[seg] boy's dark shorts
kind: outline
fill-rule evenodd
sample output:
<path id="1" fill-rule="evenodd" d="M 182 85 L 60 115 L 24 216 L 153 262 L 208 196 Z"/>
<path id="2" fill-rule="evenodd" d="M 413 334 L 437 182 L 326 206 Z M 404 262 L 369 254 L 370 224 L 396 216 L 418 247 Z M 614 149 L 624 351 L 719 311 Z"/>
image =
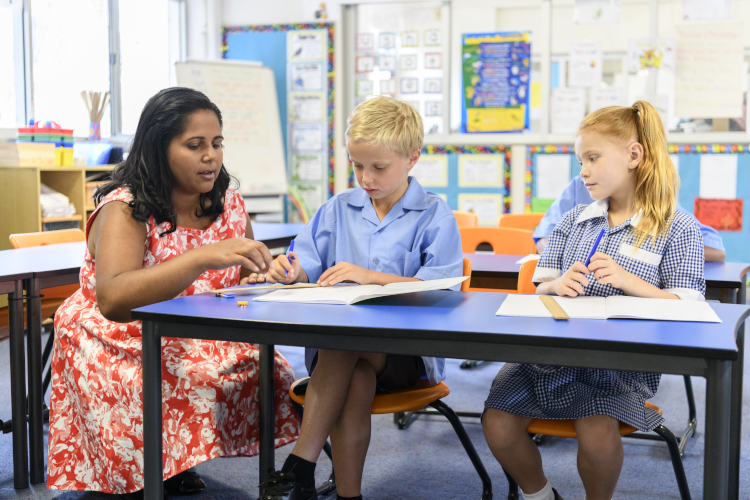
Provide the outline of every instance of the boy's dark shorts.
<path id="1" fill-rule="evenodd" d="M 378 393 L 386 393 L 392 390 L 407 388 L 416 384 L 425 371 L 425 366 L 422 358 L 418 356 L 386 354 L 386 365 L 383 371 L 377 378 L 376 385 Z M 312 361 L 310 373 L 312 374 L 318 361 L 318 354 L 316 353 Z"/>

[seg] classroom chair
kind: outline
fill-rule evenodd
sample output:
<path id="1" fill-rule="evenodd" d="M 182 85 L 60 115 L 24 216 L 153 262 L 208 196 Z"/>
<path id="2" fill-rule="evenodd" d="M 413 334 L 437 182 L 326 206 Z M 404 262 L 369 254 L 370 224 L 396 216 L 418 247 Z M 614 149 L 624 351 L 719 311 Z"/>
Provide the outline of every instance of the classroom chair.
<path id="1" fill-rule="evenodd" d="M 478 217 L 474 212 L 456 211 L 454 209 L 453 213 L 456 220 L 459 228 L 466 227 L 476 227 L 478 224 Z"/>
<path id="2" fill-rule="evenodd" d="M 515 214 L 504 214 L 500 217 L 498 227 L 516 228 L 519 229 L 535 230 L 546 213 L 517 213 Z"/>
<path id="3" fill-rule="evenodd" d="M 662 425 L 653 430 L 657 435 L 641 433 L 629 425 L 620 422 L 619 429 L 621 436 L 660 440 L 665 441 L 668 447 L 676 479 L 682 500 L 689 500 L 691 497 L 681 458 L 682 453 L 681 444 L 671 431 L 666 426 Z M 538 444 L 541 436 L 551 436 L 569 438 L 576 438 L 576 433 L 572 420 L 535 419 L 527 428 L 527 432 L 533 436 Z M 531 280 L 536 269 L 538 261 L 534 260 L 523 263 L 519 272 L 518 293 L 536 293 L 536 287 Z M 506 473 L 509 483 L 508 499 L 518 499 L 518 487 L 514 480 Z M 646 401 L 646 407 L 662 415 L 662 409 Z M 692 399 L 692 386 L 688 391 L 689 399 Z M 690 378 L 686 377 L 686 385 Z"/>
<path id="4" fill-rule="evenodd" d="M 491 245 L 494 253 L 499 254 L 527 255 L 536 253 L 536 246 L 533 240 L 532 232 L 528 230 L 512 228 L 488 227 L 459 227 L 461 237 L 462 251 L 465 253 L 475 253 L 478 246 L 484 243 Z"/>
<path id="5" fill-rule="evenodd" d="M 53 321 L 49 321 L 61 304 L 65 300 L 79 289 L 79 284 L 72 284 L 42 289 L 41 310 L 41 318 L 48 318 L 44 323 L 50 322 L 50 333 L 43 351 L 42 366 L 46 367 L 51 353 L 54 341 L 54 330 Z M 8 238 L 15 249 L 45 245 L 85 241 L 85 233 L 79 229 L 66 229 L 62 230 L 11 234 Z M 51 367 L 46 370 L 44 377 L 42 394 L 46 394 L 51 378 Z M 44 408 L 45 422 L 48 418 L 48 410 Z"/>
<path id="6" fill-rule="evenodd" d="M 376 394 L 371 409 L 371 414 L 381 414 L 413 412 L 422 410 L 428 406 L 436 410 L 446 417 L 451 424 L 481 480 L 483 485 L 482 500 L 492 500 L 492 489 L 491 480 L 469 437 L 455 412 L 441 400 L 450 393 L 448 386 L 442 382 L 431 387 L 420 384 L 407 388 L 393 391 L 386 394 Z M 305 401 L 305 394 L 295 394 L 294 388 L 302 384 L 306 384 L 310 377 L 308 377 L 295 381 L 288 392 L 299 414 L 303 416 L 303 408 Z M 333 471 L 329 480 L 317 488 L 320 495 L 332 494 L 335 490 L 335 471 Z M 326 442 L 325 453 L 331 458 L 330 446 Z"/>

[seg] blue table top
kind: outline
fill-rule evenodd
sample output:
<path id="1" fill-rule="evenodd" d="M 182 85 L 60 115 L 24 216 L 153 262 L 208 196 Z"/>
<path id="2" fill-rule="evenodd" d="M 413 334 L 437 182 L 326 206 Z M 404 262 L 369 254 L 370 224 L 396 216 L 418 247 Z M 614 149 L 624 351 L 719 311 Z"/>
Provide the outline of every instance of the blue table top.
<path id="1" fill-rule="evenodd" d="M 211 294 L 188 296 L 143 307 L 133 311 L 133 318 L 212 326 L 232 326 L 278 331 L 323 331 L 327 333 L 352 335 L 363 334 L 389 337 L 455 340 L 459 334 L 462 340 L 482 342 L 517 343 L 553 347 L 570 347 L 651 353 L 658 352 L 680 355 L 696 355 L 732 359 L 736 359 L 735 328 L 750 311 L 748 305 L 710 304 L 724 323 L 677 322 L 637 320 L 582 320 L 556 321 L 550 318 L 503 317 L 494 314 L 507 295 L 500 293 L 435 291 L 374 299 L 348 306 L 338 305 L 253 302 L 252 297 L 268 292 L 259 291 L 240 294 L 234 298 L 218 298 Z M 237 299 L 248 300 L 248 308 L 237 307 Z"/>
<path id="2" fill-rule="evenodd" d="M 304 226 L 304 224 L 286 224 L 274 223 L 252 222 L 252 226 L 255 240 L 263 242 L 283 238 L 293 238 L 297 236 Z"/>
<path id="3" fill-rule="evenodd" d="M 521 265 L 515 263 L 525 256 L 517 255 L 463 253 L 463 256 L 469 259 L 472 264 L 472 272 L 485 273 L 496 273 L 500 275 L 517 277 Z M 705 262 L 704 267 L 704 276 L 708 287 L 722 286 L 737 288 L 741 285 L 743 276 L 750 272 L 750 263 L 735 263 Z"/>

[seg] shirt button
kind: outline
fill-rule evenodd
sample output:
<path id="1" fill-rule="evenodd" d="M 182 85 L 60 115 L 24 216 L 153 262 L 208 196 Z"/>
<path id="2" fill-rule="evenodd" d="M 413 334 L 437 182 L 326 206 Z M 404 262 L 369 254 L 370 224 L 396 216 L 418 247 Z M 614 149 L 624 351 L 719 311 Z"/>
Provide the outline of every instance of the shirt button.
<path id="1" fill-rule="evenodd" d="M 374 262 L 375 265 L 378 265 L 379 263 L 379 259 L 375 258 L 373 262 Z"/>

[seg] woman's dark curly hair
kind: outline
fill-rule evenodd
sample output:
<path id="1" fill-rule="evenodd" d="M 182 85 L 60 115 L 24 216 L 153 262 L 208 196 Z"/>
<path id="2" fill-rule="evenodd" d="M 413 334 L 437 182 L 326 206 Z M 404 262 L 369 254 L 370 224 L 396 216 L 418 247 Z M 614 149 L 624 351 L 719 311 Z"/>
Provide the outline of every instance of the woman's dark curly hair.
<path id="1" fill-rule="evenodd" d="M 170 142 L 177 136 L 183 133 L 190 115 L 201 110 L 213 110 L 223 128 L 221 112 L 203 93 L 189 88 L 176 87 L 162 90 L 148 100 L 141 114 L 129 155 L 112 172 L 111 181 L 99 188 L 94 196 L 97 206 L 107 194 L 123 186 L 129 189 L 133 197 L 129 204 L 134 219 L 144 223 L 153 215 L 158 225 L 168 221 L 169 227 L 161 236 L 173 232 L 176 228 L 176 214 L 172 201 L 173 175 L 168 162 L 167 153 Z M 196 217 L 213 217 L 224 212 L 224 195 L 233 179 L 222 164 L 212 190 L 200 195 Z"/>

